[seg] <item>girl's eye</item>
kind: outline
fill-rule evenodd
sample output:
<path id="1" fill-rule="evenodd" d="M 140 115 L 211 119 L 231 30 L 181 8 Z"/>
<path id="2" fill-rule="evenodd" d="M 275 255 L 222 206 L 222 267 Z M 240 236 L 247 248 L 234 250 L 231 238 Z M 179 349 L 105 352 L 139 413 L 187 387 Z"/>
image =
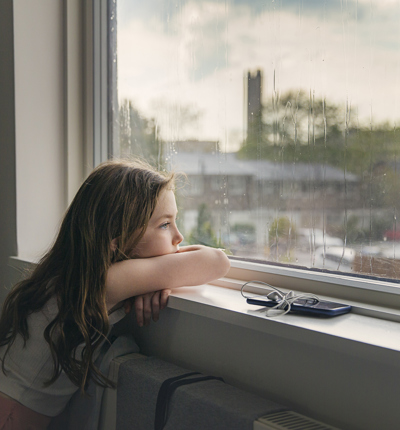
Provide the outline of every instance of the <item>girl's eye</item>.
<path id="1" fill-rule="evenodd" d="M 165 229 L 167 229 L 170 224 L 171 223 L 167 222 L 163 224 L 160 226 L 160 228 Z"/>

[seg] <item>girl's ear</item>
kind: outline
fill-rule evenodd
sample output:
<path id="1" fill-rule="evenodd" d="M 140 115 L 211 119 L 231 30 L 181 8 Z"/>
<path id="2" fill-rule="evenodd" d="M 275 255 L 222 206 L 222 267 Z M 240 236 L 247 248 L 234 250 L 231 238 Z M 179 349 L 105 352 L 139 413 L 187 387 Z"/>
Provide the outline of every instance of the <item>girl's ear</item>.
<path id="1" fill-rule="evenodd" d="M 116 238 L 112 240 L 110 245 L 111 249 L 113 252 L 116 251 L 117 247 L 118 249 L 118 239 Z"/>

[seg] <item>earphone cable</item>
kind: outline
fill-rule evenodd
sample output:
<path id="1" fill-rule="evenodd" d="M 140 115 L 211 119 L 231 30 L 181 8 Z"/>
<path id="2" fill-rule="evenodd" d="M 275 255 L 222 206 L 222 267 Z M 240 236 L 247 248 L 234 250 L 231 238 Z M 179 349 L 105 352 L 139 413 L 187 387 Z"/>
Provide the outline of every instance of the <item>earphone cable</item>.
<path id="1" fill-rule="evenodd" d="M 243 284 L 241 288 L 241 295 L 246 299 L 253 298 L 244 294 L 244 289 L 247 285 L 252 284 L 259 284 L 268 287 L 273 290 L 265 296 L 270 300 L 278 302 L 275 306 L 269 307 L 266 310 L 266 316 L 272 317 L 277 316 L 281 316 L 287 314 L 291 309 L 291 305 L 296 301 L 300 299 L 313 300 L 316 304 L 321 300 L 315 294 L 307 293 L 302 293 L 296 294 L 292 291 L 285 293 L 270 284 L 260 281 L 249 281 Z M 273 300 L 269 297 L 275 292 Z M 279 300 L 275 300 L 277 294 Z M 262 286 L 257 288 L 263 288 Z"/>

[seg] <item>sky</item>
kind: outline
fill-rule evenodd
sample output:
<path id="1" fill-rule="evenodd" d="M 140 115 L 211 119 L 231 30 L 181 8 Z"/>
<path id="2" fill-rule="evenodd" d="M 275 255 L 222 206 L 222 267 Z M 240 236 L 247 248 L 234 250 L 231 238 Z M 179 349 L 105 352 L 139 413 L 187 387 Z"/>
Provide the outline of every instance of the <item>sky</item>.
<path id="1" fill-rule="evenodd" d="M 365 127 L 371 122 L 388 121 L 395 126 L 400 127 L 400 0 L 195 0 L 117 0 L 117 25 L 118 92 L 120 100 L 130 99 L 144 117 L 155 118 L 162 137 L 168 141 L 192 138 L 219 141 L 222 151 L 237 150 L 245 134 L 244 105 L 244 77 L 247 71 L 263 70 L 263 103 L 288 90 L 305 90 L 315 96 L 351 108 L 351 120 Z"/>

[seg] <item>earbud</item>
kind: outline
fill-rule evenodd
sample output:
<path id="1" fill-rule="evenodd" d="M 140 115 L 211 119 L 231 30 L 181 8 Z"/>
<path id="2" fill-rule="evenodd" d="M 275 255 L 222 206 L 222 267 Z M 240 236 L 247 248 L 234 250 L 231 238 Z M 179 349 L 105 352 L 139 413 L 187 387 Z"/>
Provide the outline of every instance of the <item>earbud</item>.
<path id="1" fill-rule="evenodd" d="M 283 300 L 283 295 L 276 291 L 271 291 L 267 296 L 267 298 L 273 301 L 279 302 L 277 301 Z"/>

